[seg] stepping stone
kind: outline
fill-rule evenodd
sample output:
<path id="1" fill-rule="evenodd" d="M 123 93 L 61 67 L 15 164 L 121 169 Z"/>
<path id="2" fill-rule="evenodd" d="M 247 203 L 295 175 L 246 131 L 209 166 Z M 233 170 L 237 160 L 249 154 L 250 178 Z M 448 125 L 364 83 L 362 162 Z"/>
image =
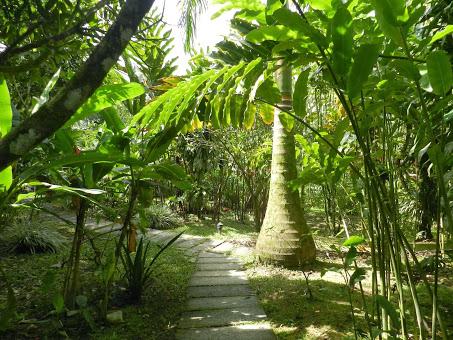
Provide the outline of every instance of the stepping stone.
<path id="1" fill-rule="evenodd" d="M 231 297 L 213 297 L 193 298 L 188 301 L 186 308 L 187 311 L 204 310 L 222 309 L 231 308 L 247 307 L 252 306 L 258 305 L 258 301 L 256 296 L 235 296 Z"/>
<path id="2" fill-rule="evenodd" d="M 178 324 L 176 339 L 185 340 L 215 340 L 233 338 L 237 340 L 272 340 L 276 339 L 269 324 L 265 322 L 266 315 L 249 285 L 246 274 L 237 258 L 225 256 L 225 252 L 235 248 L 231 243 L 217 240 L 206 241 L 202 238 L 180 238 L 174 245 L 184 250 L 194 260 L 198 258 L 197 269 L 190 280 L 187 295 L 188 299 L 185 310 Z"/>
<path id="3" fill-rule="evenodd" d="M 181 340 L 216 340 L 223 339 L 246 340 L 275 340 L 276 338 L 270 327 L 267 323 L 259 323 L 259 324 L 217 327 L 178 330 L 176 333 L 176 339 Z"/>
<path id="4" fill-rule="evenodd" d="M 166 231 L 155 229 L 148 229 L 148 233 L 153 234 L 158 234 L 163 233 Z"/>
<path id="5" fill-rule="evenodd" d="M 189 255 L 195 256 L 199 254 L 201 252 L 206 250 L 206 248 L 205 244 L 202 244 L 195 247 L 186 249 L 185 252 Z"/>
<path id="6" fill-rule="evenodd" d="M 215 263 L 239 263 L 239 261 L 237 259 L 229 257 L 224 257 L 226 256 L 222 257 L 203 257 L 199 258 L 198 263 L 202 264 Z"/>
<path id="7" fill-rule="evenodd" d="M 267 318 L 262 308 L 257 305 L 253 306 L 215 310 L 197 311 L 192 311 L 183 313 L 178 325 L 179 329 L 190 328 L 212 327 L 229 326 L 238 323 L 263 321 Z"/>
<path id="8" fill-rule="evenodd" d="M 223 243 L 218 245 L 218 246 L 213 247 L 212 252 L 221 253 L 223 253 L 231 251 L 234 249 L 234 245 L 228 242 L 223 242 Z"/>
<path id="9" fill-rule="evenodd" d="M 238 296 L 246 296 L 255 295 L 251 288 L 247 285 L 240 284 L 238 285 L 231 285 L 209 286 L 194 286 L 188 287 L 187 294 L 188 298 L 209 297 L 215 297 Z"/>
<path id="10" fill-rule="evenodd" d="M 185 248 L 187 249 L 192 248 L 204 243 L 204 240 L 177 240 L 174 244 L 181 248 Z"/>
<path id="11" fill-rule="evenodd" d="M 233 285 L 247 285 L 248 281 L 246 277 L 223 276 L 206 276 L 202 277 L 192 277 L 189 283 L 189 286 L 212 286 Z"/>
<path id="12" fill-rule="evenodd" d="M 207 244 L 212 248 L 216 248 L 217 247 L 224 243 L 225 243 L 225 241 L 217 240 L 208 240 Z M 212 252 L 212 249 L 209 251 Z"/>
<path id="13" fill-rule="evenodd" d="M 193 274 L 193 277 L 210 277 L 221 276 L 242 277 L 246 278 L 245 271 L 241 270 L 207 270 L 205 271 L 198 271 Z"/>
<path id="14" fill-rule="evenodd" d="M 235 263 L 240 264 L 240 262 L 236 259 L 229 257 L 225 257 L 225 255 L 222 259 L 222 257 L 212 257 L 214 258 L 208 257 L 202 257 L 198 259 L 198 263 L 201 264 L 208 264 L 213 263 L 217 264 L 222 263 L 220 264 L 231 263 Z"/>
<path id="15" fill-rule="evenodd" d="M 149 237 L 149 241 L 156 243 L 163 246 L 164 245 L 168 243 L 174 236 L 175 235 L 168 236 L 170 235 L 165 235 L 161 234 L 163 235 L 153 235 L 150 239 Z"/>
<path id="16" fill-rule="evenodd" d="M 231 270 L 229 269 L 237 270 L 241 270 L 242 268 L 238 263 L 234 263 L 232 262 L 230 263 L 199 263 L 198 266 L 198 270 L 204 271 L 207 270 Z"/>
<path id="17" fill-rule="evenodd" d="M 210 252 L 209 251 L 207 252 L 200 253 L 199 258 L 224 258 L 225 256 L 225 255 L 218 253 L 216 253 Z"/>

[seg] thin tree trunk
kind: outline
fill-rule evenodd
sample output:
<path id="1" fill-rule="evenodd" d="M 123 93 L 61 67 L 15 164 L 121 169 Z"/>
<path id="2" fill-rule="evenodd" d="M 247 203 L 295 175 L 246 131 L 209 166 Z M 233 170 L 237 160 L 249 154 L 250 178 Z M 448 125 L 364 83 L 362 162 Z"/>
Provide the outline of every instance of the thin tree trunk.
<path id="1" fill-rule="evenodd" d="M 68 267 L 68 272 L 66 276 L 64 291 L 65 305 L 71 308 L 74 308 L 75 300 L 80 288 L 80 255 L 82 243 L 84 235 L 84 228 L 86 217 L 86 212 L 88 208 L 87 200 L 83 199 L 80 199 L 80 205 L 77 213 L 76 226 Z"/>

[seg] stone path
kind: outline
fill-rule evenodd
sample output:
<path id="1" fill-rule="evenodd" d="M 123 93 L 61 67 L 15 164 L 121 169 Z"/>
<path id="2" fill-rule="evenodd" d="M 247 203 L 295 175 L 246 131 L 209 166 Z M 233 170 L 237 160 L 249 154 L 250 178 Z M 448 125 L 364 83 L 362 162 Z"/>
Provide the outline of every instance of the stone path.
<path id="1" fill-rule="evenodd" d="M 211 340 L 224 339 L 232 337 L 236 340 L 248 339 L 266 340 L 275 338 L 270 326 L 266 321 L 266 315 L 249 285 L 245 272 L 239 261 L 233 257 L 229 257 L 224 254 L 225 249 L 232 247 L 227 243 L 211 241 L 206 241 L 197 247 L 202 250 L 198 254 L 197 268 L 190 281 L 187 293 L 188 299 L 185 309 L 178 324 L 176 339 L 185 340 Z M 178 245 L 183 246 L 187 240 Z"/>
<path id="2" fill-rule="evenodd" d="M 177 340 L 213 340 L 233 338 L 237 340 L 275 340 L 276 338 L 269 324 L 266 320 L 266 315 L 253 291 L 249 286 L 247 276 L 241 264 L 236 258 L 224 255 L 234 247 L 228 242 L 210 240 L 206 238 L 182 234 L 173 245 L 185 251 L 187 255 L 197 261 L 197 268 L 190 281 L 187 293 L 187 304 L 178 324 L 176 335 Z M 147 234 L 149 240 L 163 246 L 176 235 L 173 231 L 151 230 Z M 89 219 L 86 225 L 89 229 L 103 232 L 120 229 L 121 225 L 112 222 L 102 221 L 98 223 Z M 74 216 L 67 215 L 67 219 L 75 222 Z"/>

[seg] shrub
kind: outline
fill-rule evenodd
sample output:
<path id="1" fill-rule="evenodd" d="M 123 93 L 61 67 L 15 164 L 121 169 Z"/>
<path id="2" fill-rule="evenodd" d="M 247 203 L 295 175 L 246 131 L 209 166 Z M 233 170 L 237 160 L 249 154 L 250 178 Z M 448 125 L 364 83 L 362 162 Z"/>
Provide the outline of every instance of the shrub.
<path id="1" fill-rule="evenodd" d="M 150 244 L 148 241 L 144 246 L 144 238 L 140 239 L 136 252 L 131 253 L 124 245 L 120 258 L 124 269 L 124 277 L 126 284 L 129 297 L 132 302 L 139 302 L 145 289 L 151 284 L 151 275 L 156 261 L 162 253 L 176 241 L 183 233 L 180 233 L 175 236 L 161 248 L 157 253 L 152 256 L 148 255 Z"/>
<path id="2" fill-rule="evenodd" d="M 153 205 L 143 210 L 141 219 L 144 226 L 151 228 L 162 230 L 176 228 L 182 223 L 181 220 L 175 212 L 174 212 L 168 207 L 164 205 Z"/>
<path id="3" fill-rule="evenodd" d="M 46 252 L 55 253 L 62 250 L 65 246 L 66 238 L 57 231 L 39 223 L 27 222 L 29 223 L 18 224 L 14 224 L 6 227 L 0 237 L 0 241 L 5 245 L 8 251 L 22 253 L 29 253 L 33 254 Z"/>

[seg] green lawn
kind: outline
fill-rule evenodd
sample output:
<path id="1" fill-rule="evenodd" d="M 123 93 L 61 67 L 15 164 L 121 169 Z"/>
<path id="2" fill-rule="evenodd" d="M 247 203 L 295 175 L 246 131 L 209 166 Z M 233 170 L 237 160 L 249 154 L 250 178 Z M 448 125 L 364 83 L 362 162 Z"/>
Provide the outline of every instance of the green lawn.
<path id="1" fill-rule="evenodd" d="M 342 238 L 329 235 L 322 213 L 311 210 L 307 215 L 307 221 L 311 227 L 318 252 L 317 261 L 312 266 L 305 268 L 305 272 L 308 276 L 308 286 L 303 271 L 286 269 L 274 266 L 255 263 L 253 256 L 243 257 L 250 283 L 261 302 L 275 333 L 279 339 L 337 339 L 354 338 L 353 329 L 353 320 L 348 295 L 348 291 L 341 273 L 329 270 L 342 268 L 341 258 L 331 249 L 331 245 L 341 246 Z M 257 233 L 251 225 L 238 223 L 233 221 L 226 222 L 223 235 L 217 234 L 213 223 L 209 221 L 188 224 L 186 233 L 224 240 L 240 245 L 254 246 Z M 441 271 L 439 293 L 440 309 L 447 327 L 453 332 L 453 297 L 453 264 L 449 261 Z M 367 329 L 362 306 L 360 292 L 357 287 L 352 293 L 355 320 L 358 329 L 365 333 Z M 370 294 L 370 255 L 365 251 L 360 256 L 358 261 L 361 266 L 367 269 L 367 279 L 363 282 L 365 293 L 365 302 L 369 308 L 373 303 L 373 299 Z M 417 289 L 421 301 L 421 305 L 426 314 L 430 314 L 431 302 L 423 284 L 419 282 Z M 413 322 L 413 311 L 408 309 L 408 326 L 411 333 Z M 361 234 L 358 230 L 351 229 L 352 234 Z M 406 289 L 407 299 L 410 299 L 410 292 Z M 308 295 L 308 287 L 313 296 Z"/>

